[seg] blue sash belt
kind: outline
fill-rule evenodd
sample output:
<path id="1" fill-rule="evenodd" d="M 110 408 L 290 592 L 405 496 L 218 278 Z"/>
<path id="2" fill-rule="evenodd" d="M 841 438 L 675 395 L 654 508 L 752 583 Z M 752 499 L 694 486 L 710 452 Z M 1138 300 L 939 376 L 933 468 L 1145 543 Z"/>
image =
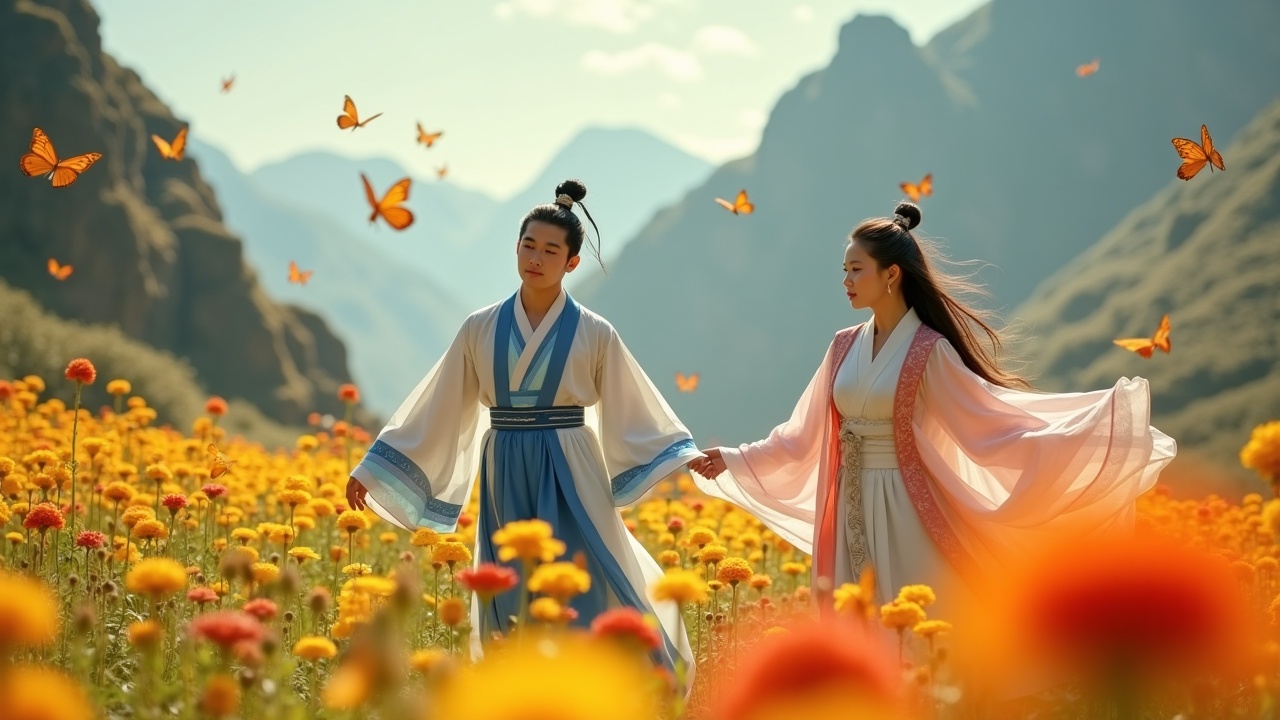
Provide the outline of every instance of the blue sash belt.
<path id="1" fill-rule="evenodd" d="M 490 424 L 492 428 L 502 430 L 529 430 L 582 427 L 584 423 L 584 408 L 579 406 L 557 406 L 548 408 L 532 408 L 490 407 L 489 412 Z"/>

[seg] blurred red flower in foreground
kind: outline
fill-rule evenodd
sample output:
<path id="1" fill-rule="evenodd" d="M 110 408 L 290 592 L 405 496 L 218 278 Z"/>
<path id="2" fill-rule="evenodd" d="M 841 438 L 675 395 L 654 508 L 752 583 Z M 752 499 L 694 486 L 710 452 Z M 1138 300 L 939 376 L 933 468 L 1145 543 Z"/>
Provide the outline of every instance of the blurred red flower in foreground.
<path id="1" fill-rule="evenodd" d="M 201 615 L 193 620 L 190 625 L 191 632 L 197 637 L 203 637 L 224 648 L 229 648 L 241 642 L 260 642 L 266 631 L 259 621 L 247 614 L 235 611 L 217 611 Z"/>
<path id="2" fill-rule="evenodd" d="M 519 577 L 513 569 L 491 563 L 482 563 L 473 568 L 468 568 L 457 572 L 456 577 L 457 582 L 465 589 L 478 594 L 483 602 L 497 595 L 508 591 L 517 585 L 519 581 Z"/>
<path id="3" fill-rule="evenodd" d="M 225 415 L 228 410 L 228 405 L 226 400 L 219 396 L 214 395 L 207 400 L 205 407 L 206 413 L 212 416 L 219 417 Z"/>
<path id="4" fill-rule="evenodd" d="M 624 644 L 630 644 L 647 651 L 656 650 L 661 645 L 662 639 L 657 629 L 641 613 L 632 607 L 618 607 L 606 611 L 598 615 L 591 623 L 591 630 L 594 636 L 619 640 Z"/>
<path id="5" fill-rule="evenodd" d="M 72 359 L 65 372 L 65 377 L 69 380 L 86 385 L 94 383 L 97 375 L 97 371 L 92 362 L 85 358 Z"/>
<path id="6" fill-rule="evenodd" d="M 717 720 L 779 720 L 795 718 L 810 720 L 896 720 L 909 716 L 901 701 L 900 676 L 896 668 L 896 653 L 859 626 L 840 621 L 820 624 L 801 621 L 791 626 L 788 631 L 767 636 L 734 673 L 713 716 Z"/>

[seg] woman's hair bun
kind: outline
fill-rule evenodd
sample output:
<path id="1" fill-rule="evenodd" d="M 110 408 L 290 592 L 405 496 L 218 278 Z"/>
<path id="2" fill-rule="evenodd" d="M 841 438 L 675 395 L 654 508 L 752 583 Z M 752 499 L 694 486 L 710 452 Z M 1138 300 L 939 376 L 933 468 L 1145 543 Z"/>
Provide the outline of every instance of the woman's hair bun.
<path id="1" fill-rule="evenodd" d="M 574 179 L 569 179 L 562 182 L 556 187 L 555 196 L 557 197 L 562 194 L 566 194 L 576 202 L 580 202 L 586 197 L 587 191 L 586 187 L 580 180 Z"/>
<path id="2" fill-rule="evenodd" d="M 922 217 L 920 209 L 917 205 L 909 202 L 901 202 L 895 207 L 894 214 L 897 216 L 901 216 L 906 219 L 906 229 L 911 230 L 915 228 L 920 224 Z"/>

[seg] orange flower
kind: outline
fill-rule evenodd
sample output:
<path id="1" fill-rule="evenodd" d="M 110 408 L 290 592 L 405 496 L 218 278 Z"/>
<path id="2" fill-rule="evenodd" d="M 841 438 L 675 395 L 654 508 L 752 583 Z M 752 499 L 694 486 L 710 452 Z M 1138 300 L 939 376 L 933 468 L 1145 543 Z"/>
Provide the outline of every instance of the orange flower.
<path id="1" fill-rule="evenodd" d="M 69 380 L 85 385 L 95 383 L 97 372 L 92 362 L 85 358 L 78 358 L 72 360 L 68 365 L 64 376 Z"/>
<path id="2" fill-rule="evenodd" d="M 466 608 L 462 600 L 458 598 L 449 598 L 440 602 L 437 608 L 438 615 L 441 622 L 448 626 L 453 627 L 461 624 L 465 617 Z"/>
<path id="3" fill-rule="evenodd" d="M 65 520 L 62 514 L 53 503 L 40 503 L 29 511 L 23 521 L 23 528 L 38 530 L 42 532 L 52 529 L 60 529 L 64 527 Z"/>
<path id="4" fill-rule="evenodd" d="M 750 579 L 753 574 L 750 564 L 744 559 L 736 557 L 731 557 L 721 562 L 717 570 L 716 578 L 722 582 L 735 586 L 740 582 Z"/>
<path id="5" fill-rule="evenodd" d="M 228 410 L 228 405 L 225 399 L 215 395 L 210 397 L 207 401 L 205 407 L 205 411 L 209 416 L 220 417 L 225 415 Z"/>
<path id="6" fill-rule="evenodd" d="M 345 403 L 359 403 L 360 395 L 358 388 L 354 384 L 348 383 L 343 383 L 338 390 L 338 398 Z"/>

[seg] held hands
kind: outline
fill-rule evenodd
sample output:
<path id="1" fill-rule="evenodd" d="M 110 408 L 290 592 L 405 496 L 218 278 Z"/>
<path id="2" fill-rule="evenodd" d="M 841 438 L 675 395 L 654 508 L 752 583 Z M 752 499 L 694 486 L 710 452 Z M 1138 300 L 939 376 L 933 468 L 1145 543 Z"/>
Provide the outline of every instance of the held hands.
<path id="1" fill-rule="evenodd" d="M 365 498 L 367 494 L 367 490 L 360 481 L 353 477 L 350 477 L 346 489 L 346 499 L 348 507 L 354 510 L 363 511 L 366 507 Z"/>
<path id="2" fill-rule="evenodd" d="M 721 454 L 722 448 L 717 447 L 701 450 L 704 457 L 691 461 L 688 466 L 691 471 L 709 479 L 714 479 L 727 469 Z"/>

